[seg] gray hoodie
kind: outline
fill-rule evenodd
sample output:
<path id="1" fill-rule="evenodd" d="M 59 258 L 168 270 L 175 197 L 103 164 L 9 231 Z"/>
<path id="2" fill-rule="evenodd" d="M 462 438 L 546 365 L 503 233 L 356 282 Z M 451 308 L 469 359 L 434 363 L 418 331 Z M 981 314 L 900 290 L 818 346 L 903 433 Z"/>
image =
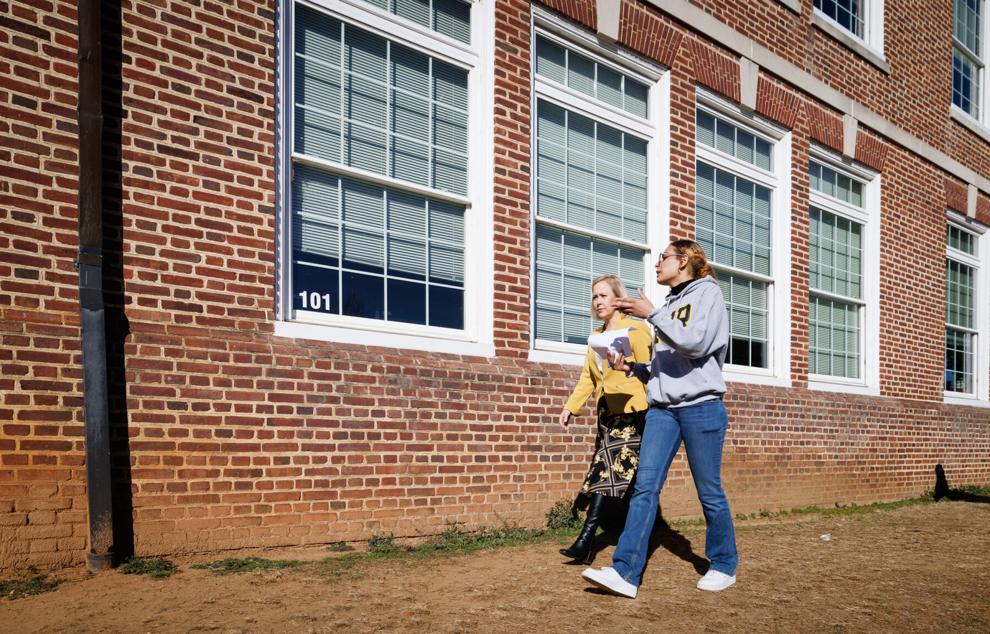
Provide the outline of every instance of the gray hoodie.
<path id="1" fill-rule="evenodd" d="M 659 338 L 650 364 L 633 364 L 632 373 L 647 384 L 647 397 L 652 406 L 681 407 L 721 397 L 726 390 L 721 371 L 729 342 L 729 328 L 726 307 L 720 287 L 714 278 L 708 276 L 689 282 L 677 294 L 669 293 L 663 306 L 654 310 L 647 318 Z"/>

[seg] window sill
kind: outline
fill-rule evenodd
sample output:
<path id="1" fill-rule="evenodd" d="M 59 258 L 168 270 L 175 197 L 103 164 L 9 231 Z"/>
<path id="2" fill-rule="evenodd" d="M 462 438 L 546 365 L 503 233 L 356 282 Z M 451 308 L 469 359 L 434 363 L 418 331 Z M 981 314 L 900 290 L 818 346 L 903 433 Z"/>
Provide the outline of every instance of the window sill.
<path id="1" fill-rule="evenodd" d="M 973 395 L 967 396 L 962 396 L 954 392 L 944 392 L 944 400 L 945 404 L 985 408 L 990 408 L 990 402 L 981 399 Z"/>
<path id="2" fill-rule="evenodd" d="M 760 385 L 788 388 L 792 386 L 790 375 L 779 376 L 763 372 L 763 373 L 740 366 L 733 367 L 726 365 L 723 370 L 723 377 L 726 383 L 734 383 Z"/>
<path id="3" fill-rule="evenodd" d="M 843 44 L 886 74 L 890 75 L 890 67 L 882 52 L 875 49 L 862 40 L 840 27 L 831 20 L 814 10 L 811 17 L 812 24 Z"/>
<path id="4" fill-rule="evenodd" d="M 556 350 L 538 349 L 531 349 L 527 360 L 532 363 L 541 363 L 578 366 L 583 366 L 586 356 L 586 348 L 582 348 L 580 352 L 560 351 Z"/>
<path id="5" fill-rule="evenodd" d="M 990 128 L 955 105 L 953 103 L 950 107 L 950 118 L 965 127 L 970 131 L 982 138 L 985 141 L 990 142 Z"/>
<path id="6" fill-rule="evenodd" d="M 451 338 L 447 339 L 367 329 L 366 330 L 336 326 L 296 322 L 276 321 L 274 325 L 274 335 L 279 337 L 390 348 L 452 354 L 462 356 L 494 357 L 494 346 L 490 343 Z M 383 323 L 382 328 L 393 327 Z"/>
<path id="7" fill-rule="evenodd" d="M 851 383 L 819 376 L 813 378 L 809 376 L 808 385 L 809 390 L 828 392 L 833 392 L 871 396 L 880 396 L 879 388 L 860 383 Z"/>

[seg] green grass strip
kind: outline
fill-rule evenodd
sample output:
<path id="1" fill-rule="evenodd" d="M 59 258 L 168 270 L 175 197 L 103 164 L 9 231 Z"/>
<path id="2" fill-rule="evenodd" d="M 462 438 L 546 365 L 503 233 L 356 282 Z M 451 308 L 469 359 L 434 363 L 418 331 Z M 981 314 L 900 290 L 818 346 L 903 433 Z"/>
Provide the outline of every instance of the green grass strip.
<path id="1" fill-rule="evenodd" d="M 217 575 L 239 574 L 247 572 L 293 568 L 303 565 L 303 562 L 296 560 L 272 560 L 255 557 L 240 558 L 229 558 L 221 560 L 196 564 L 191 568 L 212 570 Z"/>
<path id="2" fill-rule="evenodd" d="M 40 594 L 54 590 L 62 581 L 54 578 L 50 580 L 44 575 L 38 575 L 29 579 L 15 580 L 0 580 L 0 596 L 9 599 L 16 599 Z"/>
<path id="3" fill-rule="evenodd" d="M 178 572 L 177 566 L 167 559 L 160 557 L 154 558 L 138 558 L 130 559 L 121 566 L 120 571 L 124 574 L 132 574 L 145 575 L 155 579 L 165 579 Z"/>

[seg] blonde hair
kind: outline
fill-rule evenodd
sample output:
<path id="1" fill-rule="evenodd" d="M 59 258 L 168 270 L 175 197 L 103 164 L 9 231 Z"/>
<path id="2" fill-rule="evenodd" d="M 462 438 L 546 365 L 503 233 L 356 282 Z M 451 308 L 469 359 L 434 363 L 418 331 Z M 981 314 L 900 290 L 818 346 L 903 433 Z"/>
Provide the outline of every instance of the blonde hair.
<path id="1" fill-rule="evenodd" d="M 601 282 L 606 282 L 614 294 L 618 298 L 623 298 L 628 296 L 624 283 L 620 278 L 612 274 L 606 274 L 599 276 L 593 280 L 591 285 L 592 289 Z M 596 312 L 593 305 L 594 300 L 592 298 L 592 304 L 590 310 L 592 316 L 596 317 Z"/>
<path id="2" fill-rule="evenodd" d="M 692 279 L 698 279 L 706 276 L 710 276 L 717 279 L 716 274 L 709 264 L 704 251 L 700 245 L 694 241 L 685 239 L 672 241 L 670 244 L 678 254 L 686 256 L 687 262 L 691 275 Z"/>

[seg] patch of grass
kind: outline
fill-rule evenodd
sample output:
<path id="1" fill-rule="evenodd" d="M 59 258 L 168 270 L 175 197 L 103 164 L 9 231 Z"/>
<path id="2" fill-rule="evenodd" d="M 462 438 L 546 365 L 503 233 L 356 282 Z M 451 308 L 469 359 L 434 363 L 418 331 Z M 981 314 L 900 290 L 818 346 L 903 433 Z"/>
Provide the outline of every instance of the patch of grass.
<path id="1" fill-rule="evenodd" d="M 538 543 L 558 536 L 561 532 L 536 529 L 526 529 L 515 526 L 504 526 L 499 528 L 483 528 L 473 533 L 464 531 L 455 527 L 451 527 L 439 535 L 432 537 L 426 544 L 409 549 L 415 554 L 444 553 L 464 553 L 515 545 Z"/>
<path id="2" fill-rule="evenodd" d="M 54 578 L 50 580 L 44 575 L 37 575 L 28 579 L 24 579 L 0 580 L 0 597 L 4 597 L 8 599 L 17 599 L 27 596 L 31 596 L 54 590 L 62 581 Z"/>
<path id="3" fill-rule="evenodd" d="M 401 551 L 400 547 L 396 544 L 392 535 L 379 535 L 375 534 L 369 539 L 367 544 L 368 552 L 377 555 L 390 555 Z"/>
<path id="4" fill-rule="evenodd" d="M 129 559 L 121 566 L 120 571 L 124 574 L 133 574 L 146 575 L 155 579 L 165 579 L 178 572 L 177 566 L 166 558 L 157 557 L 155 558 L 135 558 Z"/>
<path id="5" fill-rule="evenodd" d="M 338 541 L 330 544 L 326 547 L 328 551 L 335 552 L 342 552 L 355 551 L 354 547 L 350 545 L 343 541 Z"/>
<path id="6" fill-rule="evenodd" d="M 546 528 L 553 530 L 565 530 L 576 529 L 580 527 L 582 523 L 574 510 L 571 502 L 566 499 L 560 499 L 546 512 Z"/>
<path id="7" fill-rule="evenodd" d="M 272 560 L 255 557 L 249 557 L 240 559 L 232 558 L 192 565 L 192 568 L 212 570 L 217 575 L 237 574 L 256 571 L 292 568 L 301 566 L 303 562 L 296 560 Z"/>

